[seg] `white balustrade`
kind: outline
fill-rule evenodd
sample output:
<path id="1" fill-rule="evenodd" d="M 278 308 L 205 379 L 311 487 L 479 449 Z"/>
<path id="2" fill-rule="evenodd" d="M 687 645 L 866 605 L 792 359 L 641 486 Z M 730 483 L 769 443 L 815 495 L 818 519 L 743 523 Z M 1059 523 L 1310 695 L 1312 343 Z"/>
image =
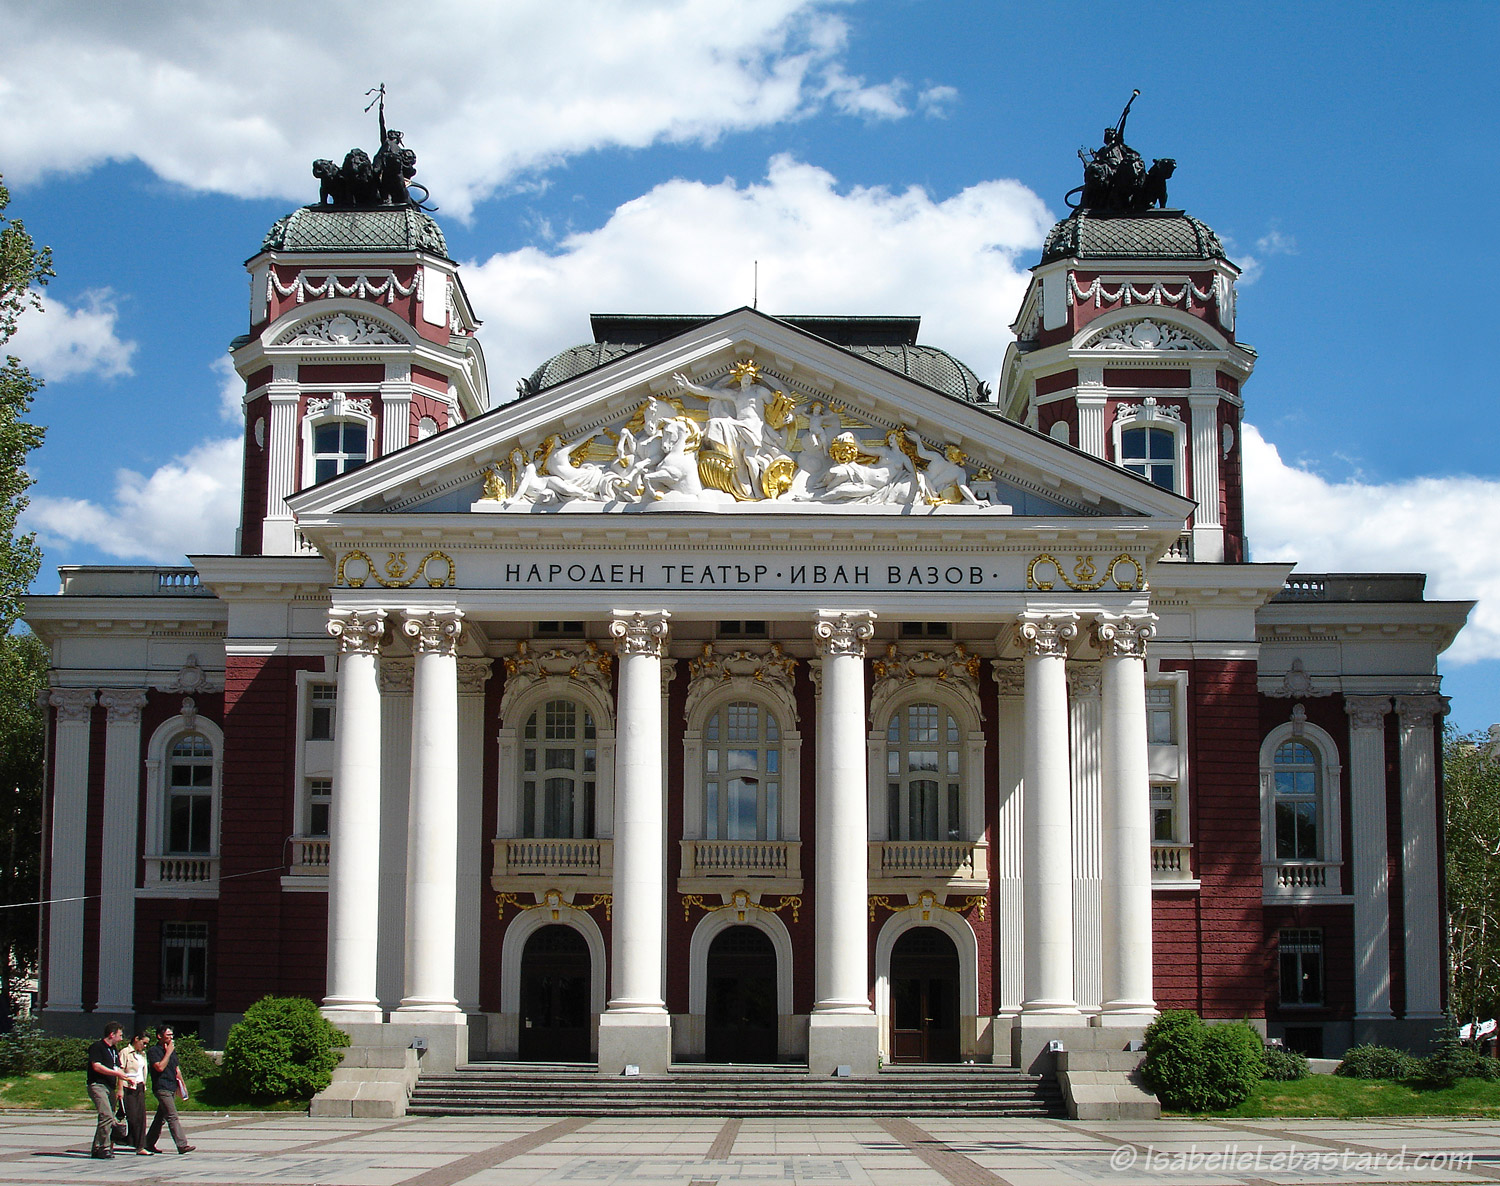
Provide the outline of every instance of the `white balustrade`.
<path id="1" fill-rule="evenodd" d="M 290 872 L 292 876 L 313 877 L 326 877 L 330 860 L 331 842 L 328 837 L 294 836 L 290 840 L 291 845 Z"/>
<path id="2" fill-rule="evenodd" d="M 1158 843 L 1152 845 L 1151 852 L 1152 879 L 1156 882 L 1187 881 L 1192 880 L 1191 865 L 1191 845 Z"/>
<path id="3" fill-rule="evenodd" d="M 1341 892 L 1340 875 L 1341 864 L 1337 862 L 1280 862 L 1264 866 L 1264 889 L 1267 896 L 1337 895 Z"/>
<path id="4" fill-rule="evenodd" d="M 202 885 L 217 882 L 219 860 L 218 856 L 159 856 L 146 858 L 146 879 L 149 884 L 166 885 Z"/>
<path id="5" fill-rule="evenodd" d="M 885 841 L 870 843 L 870 878 L 919 878 L 945 880 L 952 882 L 987 882 L 987 846 L 983 842 L 963 841 Z"/>
<path id="6" fill-rule="evenodd" d="M 609 877 L 613 872 L 612 843 L 607 840 L 576 838 L 502 838 L 494 840 L 494 877 L 519 876 Z"/>

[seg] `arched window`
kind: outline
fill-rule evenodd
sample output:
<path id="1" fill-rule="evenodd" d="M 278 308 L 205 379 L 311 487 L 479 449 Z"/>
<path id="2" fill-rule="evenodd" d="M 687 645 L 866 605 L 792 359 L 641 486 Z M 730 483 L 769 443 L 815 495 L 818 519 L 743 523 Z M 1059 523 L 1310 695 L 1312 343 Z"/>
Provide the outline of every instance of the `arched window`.
<path id="1" fill-rule="evenodd" d="M 1294 738 L 1282 742 L 1275 750 L 1272 767 L 1272 786 L 1274 799 L 1275 855 L 1278 860 L 1317 860 L 1322 858 L 1320 808 L 1322 795 L 1321 776 L 1322 758 L 1308 741 Z"/>
<path id="2" fill-rule="evenodd" d="M 893 840 L 956 840 L 962 838 L 964 825 L 961 807 L 962 767 L 962 737 L 955 716 L 940 704 L 919 701 L 899 708 L 891 714 L 887 726 L 887 836 Z"/>
<path id="3" fill-rule="evenodd" d="M 527 837 L 554 838 L 592 838 L 595 834 L 597 767 L 597 739 L 594 718 L 584 706 L 570 699 L 550 699 L 531 712 L 524 727 L 520 749 L 521 765 L 522 834 Z"/>
<path id="4" fill-rule="evenodd" d="M 1119 464 L 1126 469 L 1143 476 L 1157 485 L 1172 491 L 1176 491 L 1176 434 L 1171 430 L 1163 427 L 1142 426 L 1123 429 L 1120 434 L 1120 449 Z"/>
<path id="5" fill-rule="evenodd" d="M 213 849 L 214 752 L 210 741 L 200 733 L 188 733 L 179 738 L 173 746 L 168 757 L 165 854 L 209 854 Z"/>
<path id="6" fill-rule="evenodd" d="M 363 465 L 369 460 L 369 431 L 365 422 L 353 420 L 327 420 L 313 425 L 312 438 L 313 482 L 320 482 Z"/>
<path id="7" fill-rule="evenodd" d="M 775 716 L 763 706 L 751 701 L 732 701 L 713 710 L 704 725 L 702 743 L 703 767 L 703 836 L 707 839 L 750 840 L 775 840 L 781 837 L 781 731 Z"/>

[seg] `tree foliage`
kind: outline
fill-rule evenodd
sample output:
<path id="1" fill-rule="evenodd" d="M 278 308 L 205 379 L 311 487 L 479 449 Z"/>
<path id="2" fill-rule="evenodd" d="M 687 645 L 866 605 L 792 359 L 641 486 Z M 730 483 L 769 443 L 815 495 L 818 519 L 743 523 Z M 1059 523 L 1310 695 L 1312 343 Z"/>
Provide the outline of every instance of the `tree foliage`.
<path id="1" fill-rule="evenodd" d="M 1447 895 L 1450 959 L 1450 1009 L 1461 1023 L 1494 1018 L 1500 1010 L 1500 754 L 1490 754 L 1489 740 L 1481 735 L 1464 735 L 1449 729 L 1444 739 L 1444 787 Z"/>
<path id="2" fill-rule="evenodd" d="M 327 1087 L 350 1039 L 325 1019 L 312 1001 L 304 998 L 267 996 L 252 1004 L 228 1033 L 221 1069 L 228 1086 L 247 1097 L 255 1099 L 306 1099 Z"/>

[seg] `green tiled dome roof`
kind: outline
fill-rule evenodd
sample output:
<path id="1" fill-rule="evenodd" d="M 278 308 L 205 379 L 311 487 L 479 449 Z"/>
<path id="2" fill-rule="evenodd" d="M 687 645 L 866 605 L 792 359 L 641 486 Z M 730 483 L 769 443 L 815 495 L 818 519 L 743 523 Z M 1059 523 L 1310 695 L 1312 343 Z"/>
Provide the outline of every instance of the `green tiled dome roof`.
<path id="1" fill-rule="evenodd" d="M 1103 215 L 1081 210 L 1054 226 L 1046 238 L 1040 262 L 1044 264 L 1063 258 L 1096 259 L 1208 260 L 1228 258 L 1218 237 L 1207 225 L 1179 211 L 1169 210 L 1142 212 L 1125 215 Z"/>
<path id="2" fill-rule="evenodd" d="M 447 258 L 446 240 L 436 221 L 423 211 L 410 207 L 397 207 L 373 209 L 338 209 L 310 206 L 300 208 L 281 218 L 270 228 L 262 244 L 261 251 L 300 252 L 376 252 L 396 250 L 419 250 Z"/>

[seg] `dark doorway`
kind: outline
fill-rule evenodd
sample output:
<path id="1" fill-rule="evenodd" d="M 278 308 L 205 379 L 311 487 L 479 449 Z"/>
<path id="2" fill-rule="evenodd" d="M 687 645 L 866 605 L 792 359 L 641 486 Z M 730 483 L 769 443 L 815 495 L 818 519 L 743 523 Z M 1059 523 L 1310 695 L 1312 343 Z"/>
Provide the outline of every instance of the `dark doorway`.
<path id="1" fill-rule="evenodd" d="M 777 957 L 769 936 L 753 926 L 728 927 L 713 940 L 707 958 L 706 1060 L 713 1062 L 770 1063 L 777 1062 Z"/>
<path id="2" fill-rule="evenodd" d="M 590 1055 L 590 999 L 591 959 L 583 934 L 565 925 L 547 925 L 536 931 L 526 942 L 521 961 L 521 1008 L 518 1055 L 522 1060 L 588 1062 Z"/>
<path id="3" fill-rule="evenodd" d="M 892 952 L 890 970 L 892 1039 L 892 1061 L 898 1063 L 957 1063 L 960 1052 L 958 1016 L 959 963 L 957 949 L 949 936 L 935 927 L 916 927 L 900 935 Z"/>

